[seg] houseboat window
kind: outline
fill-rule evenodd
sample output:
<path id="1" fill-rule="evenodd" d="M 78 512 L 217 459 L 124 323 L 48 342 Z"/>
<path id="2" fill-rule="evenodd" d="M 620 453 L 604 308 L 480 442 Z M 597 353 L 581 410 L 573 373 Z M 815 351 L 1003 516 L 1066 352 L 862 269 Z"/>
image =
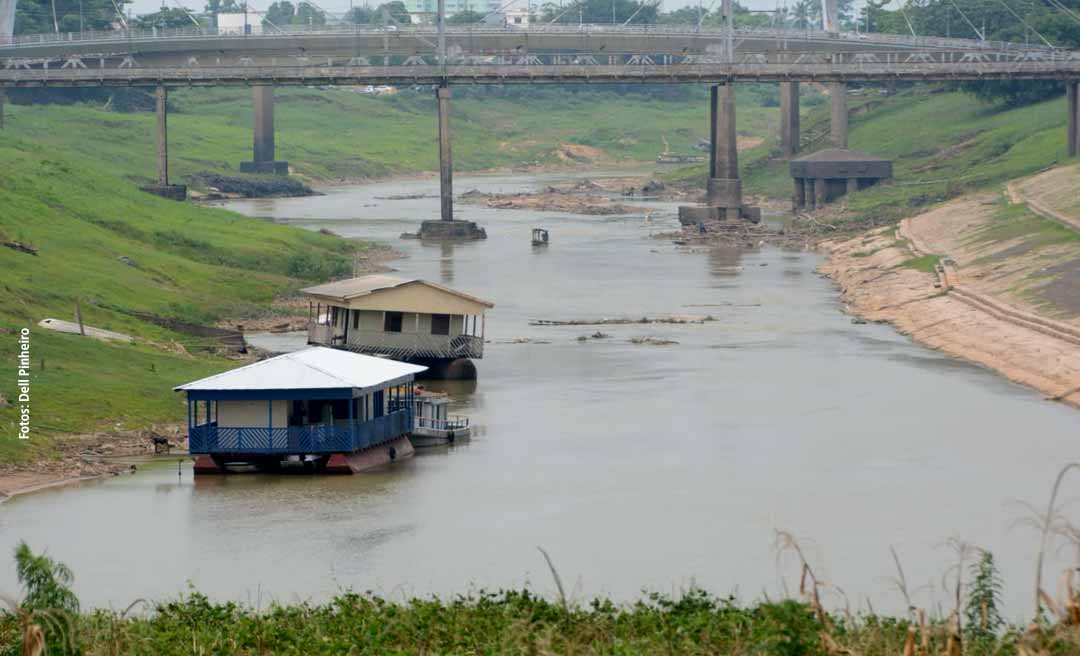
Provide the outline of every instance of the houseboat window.
<path id="1" fill-rule="evenodd" d="M 403 313 L 399 312 L 385 312 L 384 319 L 384 332 L 402 332 Z"/>
<path id="2" fill-rule="evenodd" d="M 360 311 L 353 311 L 353 329 L 359 329 L 360 325 Z"/>
<path id="3" fill-rule="evenodd" d="M 431 334 L 436 335 L 450 335 L 450 315 L 444 314 L 433 314 L 431 318 Z"/>

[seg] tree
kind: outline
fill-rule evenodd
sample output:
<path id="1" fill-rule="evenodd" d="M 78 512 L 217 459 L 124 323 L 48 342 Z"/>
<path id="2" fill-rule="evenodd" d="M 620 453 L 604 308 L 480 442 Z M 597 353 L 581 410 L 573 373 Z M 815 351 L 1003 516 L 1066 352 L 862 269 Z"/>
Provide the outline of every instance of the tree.
<path id="1" fill-rule="evenodd" d="M 324 25 L 326 22 L 326 15 L 324 11 L 309 3 L 302 0 L 297 4 L 296 14 L 294 18 L 294 24 L 303 25 Z"/>
<path id="2" fill-rule="evenodd" d="M 213 15 L 220 13 L 231 13 L 243 11 L 241 5 L 235 0 L 208 0 L 205 7 L 206 13 Z"/>
<path id="3" fill-rule="evenodd" d="M 70 587 L 74 578 L 73 573 L 66 565 L 54 561 L 46 555 L 35 555 L 24 541 L 20 541 L 15 550 L 16 570 L 17 577 L 24 590 L 22 606 L 32 610 L 47 610 L 52 609 L 75 613 L 79 611 L 79 601 Z"/>
<path id="4" fill-rule="evenodd" d="M 153 13 L 138 16 L 134 22 L 134 26 L 142 29 L 161 28 L 171 28 L 192 27 L 196 24 L 189 12 L 180 8 L 171 8 L 163 7 L 160 11 Z"/>
<path id="5" fill-rule="evenodd" d="M 19 0 L 16 5 L 15 24 L 15 34 L 62 32 L 79 32 L 83 30 L 109 30 L 120 20 L 116 8 L 110 0 L 61 0 Z M 118 0 L 117 6 L 121 8 L 131 0 Z"/>
<path id="6" fill-rule="evenodd" d="M 374 10 L 367 7 L 355 7 L 345 14 L 344 21 L 355 24 L 389 24 L 399 22 L 410 22 L 409 13 L 404 3 L 398 0 L 379 5 Z"/>
<path id="7" fill-rule="evenodd" d="M 287 0 L 280 0 L 270 5 L 264 15 L 264 22 L 277 26 L 292 24 L 296 11 L 295 6 Z"/>
<path id="8" fill-rule="evenodd" d="M 656 4 L 647 0 L 640 2 L 633 0 L 580 0 L 575 4 L 561 8 L 551 3 L 543 4 L 540 22 L 556 22 L 565 24 L 588 23 L 623 23 L 628 21 L 634 24 L 648 24 L 657 22 L 658 13 Z"/>
<path id="9" fill-rule="evenodd" d="M 447 18 L 447 24 L 476 24 L 482 22 L 485 16 L 485 14 L 466 9 Z"/>
<path id="10" fill-rule="evenodd" d="M 367 7 L 353 7 L 345 15 L 343 20 L 348 23 L 357 24 L 370 24 L 375 22 L 376 15 L 375 11 Z"/>
<path id="11" fill-rule="evenodd" d="M 46 556 L 34 554 L 23 540 L 15 548 L 16 572 L 17 578 L 23 589 L 23 602 L 12 609 L 23 629 L 23 653 L 43 653 L 46 644 L 60 648 L 55 652 L 50 649 L 48 653 L 76 654 L 74 635 L 73 616 L 79 612 L 79 601 L 70 587 L 74 578 L 70 568 Z M 34 650 L 41 646 L 41 651 Z"/>
<path id="12" fill-rule="evenodd" d="M 378 6 L 375 11 L 379 18 L 378 22 L 385 23 L 403 22 L 406 23 L 410 22 L 409 13 L 404 3 L 400 0 L 392 0 L 394 1 L 384 3 Z"/>
<path id="13" fill-rule="evenodd" d="M 326 21 L 326 17 L 323 11 L 309 3 L 302 0 L 295 6 L 288 0 L 278 0 L 269 7 L 264 16 L 264 22 L 275 26 L 294 25 L 323 25 Z"/>
<path id="14" fill-rule="evenodd" d="M 988 551 L 983 551 L 979 560 L 971 565 L 972 580 L 965 606 L 965 633 L 969 643 L 987 642 L 992 644 L 998 632 L 1005 624 L 999 610 L 1003 585 L 992 554 Z"/>

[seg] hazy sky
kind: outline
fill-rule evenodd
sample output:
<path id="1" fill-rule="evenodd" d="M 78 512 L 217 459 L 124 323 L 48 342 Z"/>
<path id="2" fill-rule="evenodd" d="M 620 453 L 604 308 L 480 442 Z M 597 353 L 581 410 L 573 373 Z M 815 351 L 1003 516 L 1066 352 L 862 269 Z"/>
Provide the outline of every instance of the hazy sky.
<path id="1" fill-rule="evenodd" d="M 131 7 L 135 14 L 151 13 L 156 11 L 162 6 L 162 0 L 135 0 Z M 349 6 L 348 0 L 312 0 L 319 6 L 332 13 L 343 12 L 347 10 Z M 777 0 L 740 0 L 740 3 L 755 9 L 775 9 L 777 5 Z M 666 11 L 689 5 L 698 6 L 698 0 L 663 0 L 662 10 Z M 206 0 L 179 0 L 181 4 L 191 9 L 202 9 Z M 274 0 L 249 0 L 249 6 L 259 9 L 266 9 Z M 375 6 L 379 4 L 384 0 L 369 0 L 370 5 Z M 172 7 L 176 7 L 175 0 L 167 0 L 167 4 Z M 709 7 L 713 0 L 704 0 L 704 7 Z M 534 5 L 538 5 L 545 0 L 532 0 Z M 358 5 L 362 5 L 364 0 L 352 0 Z M 519 0 L 518 4 L 524 5 L 528 0 Z M 788 5 L 792 4 L 794 0 L 788 0 Z M 716 0 L 715 6 L 719 6 L 719 0 Z"/>

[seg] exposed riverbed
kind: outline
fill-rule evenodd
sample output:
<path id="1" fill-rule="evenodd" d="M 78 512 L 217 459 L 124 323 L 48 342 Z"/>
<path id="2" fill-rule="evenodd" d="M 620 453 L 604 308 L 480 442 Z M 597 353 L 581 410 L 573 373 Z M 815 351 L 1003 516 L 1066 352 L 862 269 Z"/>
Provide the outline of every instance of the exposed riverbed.
<path id="1" fill-rule="evenodd" d="M 776 528 L 802 536 L 821 576 L 845 590 L 853 606 L 897 611 L 903 603 L 887 579 L 894 574 L 889 547 L 897 547 L 911 588 L 933 582 L 914 599 L 923 608 L 946 602 L 939 578 L 956 559 L 941 543 L 954 536 L 993 550 L 1003 570 L 1010 615 L 1026 615 L 1037 535 L 1013 523 L 1024 514 L 1017 500 L 1044 502 L 1053 474 L 1075 454 L 1078 414 L 985 370 L 920 347 L 883 325 L 855 325 L 841 311 L 835 287 L 815 274 L 820 255 L 779 250 L 683 249 L 648 235 L 677 228 L 673 203 L 655 203 L 652 216 L 591 216 L 459 206 L 459 214 L 486 227 L 488 241 L 440 247 L 396 238 L 437 213 L 436 192 L 436 180 L 370 184 L 307 198 L 245 201 L 231 204 L 238 211 L 341 234 L 390 241 L 408 256 L 391 264 L 405 275 L 427 278 L 494 301 L 477 384 L 443 384 L 454 400 L 452 412 L 469 415 L 481 428 L 470 443 L 427 452 L 384 471 L 352 477 L 209 477 L 194 481 L 186 460 L 178 477 L 175 461 L 143 468 L 138 474 L 15 498 L 0 507 L 0 555 L 22 538 L 72 566 L 83 602 L 124 608 L 134 598 L 164 598 L 183 592 L 187 581 L 213 596 L 260 603 L 326 596 L 347 587 L 399 597 L 531 584 L 545 594 L 555 589 L 536 546 L 544 546 L 578 597 L 605 594 L 632 600 L 644 589 L 672 591 L 694 584 L 747 599 L 781 592 L 781 571 L 796 590 L 794 566 L 779 569 L 771 547 Z M 596 327 L 528 325 L 532 321 L 669 315 L 711 315 L 718 320 L 699 324 L 604 325 L 607 338 L 578 341 Z M 506 193 L 548 184 L 558 177 L 457 179 L 456 189 Z M 551 230 L 551 245 L 535 250 L 528 239 L 533 226 Z M 15 590 L 14 568 L 0 565 L 0 591 Z M 284 350 L 298 342 L 286 334 L 265 343 Z M 631 343 L 642 336 L 678 343 L 664 346 Z"/>

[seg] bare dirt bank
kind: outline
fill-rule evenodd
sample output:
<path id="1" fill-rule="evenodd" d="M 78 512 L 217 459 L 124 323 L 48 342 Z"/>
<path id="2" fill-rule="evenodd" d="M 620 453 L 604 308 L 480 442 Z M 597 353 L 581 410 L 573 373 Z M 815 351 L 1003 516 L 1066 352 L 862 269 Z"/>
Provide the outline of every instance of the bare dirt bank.
<path id="1" fill-rule="evenodd" d="M 10 497 L 60 485 L 131 472 L 135 469 L 134 465 L 113 460 L 118 457 L 145 456 L 155 453 L 154 438 L 165 438 L 172 446 L 170 454 L 182 456 L 187 453 L 186 435 L 179 424 L 161 427 L 156 426 L 149 429 L 119 433 L 99 433 L 65 436 L 57 439 L 58 452 L 54 456 L 23 463 L 0 464 L 0 503 Z"/>
<path id="2" fill-rule="evenodd" d="M 1007 205 L 998 194 L 988 193 L 956 200 L 901 223 L 900 229 L 882 228 L 854 238 L 840 238 L 819 243 L 830 258 L 820 269 L 840 285 L 847 310 L 870 321 L 888 322 L 923 345 L 993 368 L 1011 380 L 1033 387 L 1050 397 L 1080 408 L 1080 312 L 1077 296 L 1071 292 L 1074 278 L 1080 275 L 1080 236 L 1035 214 L 1022 204 Z"/>

